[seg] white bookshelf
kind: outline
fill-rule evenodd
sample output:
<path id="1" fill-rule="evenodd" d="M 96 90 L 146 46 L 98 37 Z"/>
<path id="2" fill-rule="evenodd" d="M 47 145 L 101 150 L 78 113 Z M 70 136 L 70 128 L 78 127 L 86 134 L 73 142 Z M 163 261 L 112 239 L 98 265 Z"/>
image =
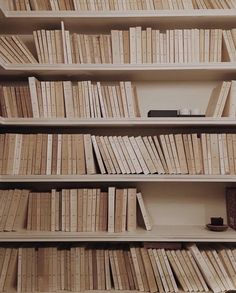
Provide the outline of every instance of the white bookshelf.
<path id="1" fill-rule="evenodd" d="M 77 31 L 88 31 L 95 28 L 101 31 L 113 26 L 125 27 L 135 25 L 152 26 L 162 28 L 168 27 L 177 28 L 189 27 L 187 28 L 204 27 L 214 28 L 217 26 L 225 28 L 235 26 L 236 22 L 235 18 L 236 14 L 236 9 L 216 9 L 212 10 L 208 9 L 182 10 L 173 11 L 169 10 L 149 11 L 108 11 L 104 12 L 100 11 L 95 12 L 91 11 L 12 11 L 8 11 L 4 6 L 4 0 L 0 0 L 0 5 L 3 3 L 0 9 L 0 24 L 7 20 L 9 24 L 8 31 L 12 33 L 21 31 L 25 33 L 30 32 L 34 29 L 45 26 L 53 26 L 58 25 L 58 20 L 64 20 L 71 29 Z M 0 25 L 0 32 L 4 32 L 4 31 Z"/>
<path id="2" fill-rule="evenodd" d="M 62 64 L 0 64 L 0 76 L 10 80 L 18 79 L 24 81 L 26 76 L 36 76 L 40 79 L 62 79 L 108 81 L 131 80 L 136 83 L 142 117 L 133 119 L 66 119 L 0 118 L 0 124 L 4 132 L 31 130 L 37 132 L 59 128 L 60 132 L 78 132 L 89 133 L 129 135 L 162 133 L 169 132 L 214 132 L 235 131 L 236 119 L 225 118 L 147 118 L 147 112 L 151 109 L 179 109 L 184 107 L 191 108 L 199 108 L 204 113 L 212 88 L 222 80 L 236 79 L 236 63 L 222 62 L 213 64 L 144 64 L 136 65 L 74 64 L 70 65 Z M 0 175 L 0 188 L 9 188 L 29 186 L 39 188 L 64 188 L 85 186 L 117 186 L 121 187 L 134 186 L 141 190 L 151 218 L 154 225 L 152 231 L 146 231 L 140 228 L 133 232 L 114 233 L 102 232 L 48 232 L 32 231 L 0 232 L 0 242 L 133 242 L 153 241 L 162 242 L 213 242 L 236 243 L 236 232 L 232 229 L 222 232 L 214 232 L 207 230 L 205 226 L 212 216 L 222 216 L 226 224 L 225 187 L 236 185 L 236 175 L 104 175 L 96 174 L 92 175 L 24 175 L 20 176 Z M 68 28 L 72 31 L 92 31 L 104 31 L 114 26 L 122 28 L 138 24 L 145 26 L 160 27 L 160 29 L 204 27 L 209 28 L 231 28 L 236 27 L 236 10 L 194 10 L 172 11 L 93 12 L 63 11 L 56 12 L 50 11 L 34 11 L 30 12 L 20 11 L 8 11 L 1 5 L 4 1 L 0 1 L 0 32 L 28 34 L 34 29 L 38 28 L 59 26 L 60 20 L 64 20 Z M 108 291 L 94 290 L 103 293 Z M 130 293 L 139 291 L 125 291 Z"/>
<path id="3" fill-rule="evenodd" d="M 206 242 L 204 241 L 213 242 L 235 242 L 235 231 L 229 229 L 220 234 L 212 232 L 201 226 L 193 226 L 173 225 L 171 226 L 164 225 L 160 226 L 154 226 L 151 232 L 143 229 L 139 228 L 134 232 L 111 233 L 105 232 L 56 232 L 28 231 L 1 233 L 0 238 L 0 242 L 37 242 L 41 241 L 46 242 L 86 242 L 111 242 L 109 241 L 118 242 L 139 242 L 148 241 L 155 242 L 153 241 L 176 242 L 180 241 L 193 242 Z"/>
<path id="4" fill-rule="evenodd" d="M 145 175 L 142 174 L 138 175 L 129 174 L 125 175 L 121 174 L 113 175 L 99 174 L 89 175 L 84 175 L 0 175 L 0 182 L 4 183 L 25 182 L 36 182 L 40 183 L 49 182 L 65 182 L 90 183 L 88 182 L 97 183 L 111 183 L 114 185 L 117 183 L 122 183 L 153 182 L 159 183 L 164 182 L 197 182 L 202 183 L 206 182 L 208 183 L 221 182 L 225 182 L 232 183 L 236 182 L 236 175 L 159 175 L 155 174 Z"/>
<path id="5" fill-rule="evenodd" d="M 236 74 L 236 62 L 222 62 L 218 63 L 182 64 L 175 63 L 171 64 L 168 63 L 164 64 L 118 64 L 40 64 L 0 64 L 0 76 L 13 76 L 36 75 L 40 77 L 45 77 L 47 78 L 56 76 L 61 77 L 70 76 L 74 78 L 86 78 L 88 79 L 95 76 L 102 80 L 116 80 L 125 79 L 143 81 L 149 81 L 188 80 L 214 80 L 233 79 Z"/>

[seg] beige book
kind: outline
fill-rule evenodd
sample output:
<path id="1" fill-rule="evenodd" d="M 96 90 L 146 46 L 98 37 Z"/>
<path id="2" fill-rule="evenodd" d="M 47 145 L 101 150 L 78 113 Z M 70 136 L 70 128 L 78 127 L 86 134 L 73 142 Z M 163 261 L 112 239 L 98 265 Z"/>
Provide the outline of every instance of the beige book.
<path id="1" fill-rule="evenodd" d="M 168 260 L 168 258 L 166 254 L 165 249 L 161 249 L 161 254 L 162 252 L 163 257 L 167 270 L 170 280 L 172 284 L 173 290 L 174 292 L 178 292 L 178 288 L 173 274 L 170 264 Z"/>
<path id="2" fill-rule="evenodd" d="M 24 55 L 29 61 L 29 63 L 33 63 L 34 64 L 39 62 L 34 58 L 34 57 L 30 51 L 26 46 L 22 40 L 21 40 L 19 36 L 12 36 L 12 39 L 16 44 L 22 52 Z"/>
<path id="3" fill-rule="evenodd" d="M 191 134 L 187 134 L 187 139 L 189 151 L 190 158 L 191 164 L 192 169 L 190 170 L 192 171 L 191 174 L 196 174 L 196 166 L 195 162 L 194 155 L 193 145 L 192 136 Z"/>
<path id="4" fill-rule="evenodd" d="M 115 290 L 118 290 L 119 289 L 118 276 L 116 271 L 116 267 L 114 257 L 114 255 L 112 250 L 109 250 L 109 257 L 111 269 L 113 281 L 114 282 L 114 286 Z"/>
<path id="5" fill-rule="evenodd" d="M 155 278 L 152 267 L 151 262 L 149 257 L 148 252 L 146 248 L 141 248 L 140 250 L 144 266 L 146 275 L 147 276 L 147 280 L 150 292 L 157 292 L 158 289 L 156 283 Z"/>
<path id="6" fill-rule="evenodd" d="M 177 152 L 176 144 L 174 139 L 174 135 L 173 134 L 169 134 L 169 138 L 170 146 L 172 151 L 174 163 L 176 172 L 179 174 L 181 173 L 180 164 Z"/>
<path id="7" fill-rule="evenodd" d="M 160 264 L 161 264 L 165 279 L 169 289 L 168 291 L 173 292 L 174 292 L 174 290 L 170 277 L 169 273 L 167 269 L 166 262 L 165 264 L 164 256 L 161 250 L 162 249 L 157 249 L 157 254 L 159 258 Z"/>
<path id="8" fill-rule="evenodd" d="M 175 252 L 181 266 L 187 279 L 186 282 L 187 285 L 190 289 L 191 287 L 191 291 L 195 291 L 194 292 L 198 290 L 197 286 L 186 263 L 184 258 L 180 250 L 176 250 L 176 252 Z"/>
<path id="9" fill-rule="evenodd" d="M 138 289 L 141 291 L 145 291 L 143 282 L 141 273 L 140 268 L 137 257 L 137 255 L 135 247 L 130 247 L 130 250 L 133 263 L 134 267 L 135 274 L 137 279 Z"/>
<path id="10" fill-rule="evenodd" d="M 115 172 L 115 170 L 113 166 L 112 161 L 110 157 L 107 149 L 105 145 L 104 147 L 104 144 L 99 136 L 96 136 L 95 138 L 97 146 L 101 154 L 102 161 L 103 161 L 106 168 L 108 174 L 114 174 Z"/>
<path id="11" fill-rule="evenodd" d="M 92 189 L 88 189 L 87 196 L 87 213 L 86 226 L 86 230 L 87 232 L 91 232 L 92 228 L 92 205 L 93 193 Z"/>
<path id="12" fill-rule="evenodd" d="M 202 172 L 201 157 L 200 152 L 198 144 L 198 139 L 197 134 L 192 134 L 192 142 L 193 148 L 194 160 L 195 164 L 196 174 L 202 174 Z"/>
<path id="13" fill-rule="evenodd" d="M 127 162 L 122 149 L 121 147 L 117 136 L 113 136 L 113 138 L 112 136 L 113 142 L 118 153 L 123 165 L 125 172 L 125 173 L 130 174 L 131 172 L 129 167 L 128 162 Z"/>
<path id="14" fill-rule="evenodd" d="M 205 278 L 209 286 L 215 293 L 220 292 L 221 292 L 221 290 L 217 284 L 214 278 L 214 277 L 208 267 L 200 252 L 195 244 L 190 244 L 192 245 L 188 245 L 188 248 L 192 254 L 201 271 Z"/>
<path id="15" fill-rule="evenodd" d="M 202 256 L 204 259 L 209 269 L 214 277 L 215 281 L 222 292 L 223 290 L 224 292 L 225 288 L 220 278 L 217 273 L 216 269 L 210 261 L 206 253 L 206 251 L 201 251 Z"/>
<path id="16" fill-rule="evenodd" d="M 120 136 L 117 137 L 119 145 L 124 155 L 125 160 L 127 163 L 131 174 L 132 172 L 132 174 L 136 173 L 132 160 L 128 152 L 128 150 L 124 142 L 122 137 Z"/>
<path id="17" fill-rule="evenodd" d="M 95 162 L 94 159 L 92 146 L 91 135 L 89 134 L 84 134 L 84 144 L 85 154 L 86 168 L 87 174 L 95 174 L 96 172 Z"/>
<path id="18" fill-rule="evenodd" d="M 136 207 L 137 203 L 136 194 L 136 188 L 128 188 L 127 201 L 127 231 L 134 231 L 136 230 L 137 222 Z"/>
<path id="19" fill-rule="evenodd" d="M 83 205 L 82 222 L 82 228 L 83 232 L 87 232 L 87 228 L 88 214 L 88 189 L 83 189 Z"/>
<path id="20" fill-rule="evenodd" d="M 181 174 L 188 174 L 188 169 L 186 157 L 184 146 L 182 134 L 176 134 L 174 135 L 175 141 L 177 152 L 178 157 L 179 161 Z"/>
<path id="21" fill-rule="evenodd" d="M 153 145 L 151 145 L 152 141 L 152 140 L 151 138 L 151 143 L 148 138 L 149 137 L 142 137 L 144 143 L 147 149 L 153 163 L 155 167 L 155 169 L 157 173 L 161 173 L 162 171 L 162 169 L 161 169 L 158 161 L 153 149 Z"/>
<path id="22" fill-rule="evenodd" d="M 147 149 L 141 136 L 137 136 L 139 137 L 135 137 L 136 142 L 141 153 L 143 157 L 145 163 L 148 169 L 151 174 L 156 173 L 156 169 L 151 158 L 149 153 Z"/>
<path id="23" fill-rule="evenodd" d="M 111 30 L 111 36 L 112 52 L 112 58 L 113 64 L 119 64 L 121 63 L 120 44 L 119 31 L 117 30 Z"/>
<path id="24" fill-rule="evenodd" d="M 153 252 L 156 264 L 160 277 L 163 287 L 165 292 L 169 292 L 169 290 L 166 278 L 164 273 L 163 268 L 160 261 L 157 251 L 157 249 L 154 249 L 152 250 Z"/>
<path id="25" fill-rule="evenodd" d="M 200 281 L 196 273 L 189 257 L 186 250 L 184 248 L 182 251 L 181 249 L 181 253 L 186 264 L 188 268 L 192 278 L 194 281 L 195 285 L 197 289 L 195 290 L 200 291 L 204 291 L 203 286 L 202 286 Z"/>
<path id="26" fill-rule="evenodd" d="M 18 207 L 14 222 L 14 224 L 12 228 L 13 231 L 17 231 L 21 229 L 24 229 L 26 226 L 27 211 L 28 203 L 29 190 L 27 190 L 23 189 L 21 193 L 20 201 Z"/>
<path id="27" fill-rule="evenodd" d="M 77 223 L 77 230 L 78 232 L 82 232 L 83 230 L 83 213 L 87 213 L 85 212 L 87 211 L 83 210 L 83 189 L 78 189 L 77 192 L 77 218 L 78 216 Z"/>
<path id="28" fill-rule="evenodd" d="M 146 209 L 143 199 L 141 192 L 137 193 L 137 198 L 140 209 L 142 215 L 146 230 L 150 231 L 151 229 L 152 231 L 152 227 L 151 220 Z"/>
<path id="29" fill-rule="evenodd" d="M 106 287 L 105 288 L 106 290 L 110 290 L 111 288 L 111 275 L 109 263 L 109 253 L 107 249 L 104 251 L 104 255 L 105 269 L 105 283 Z"/>
<path id="30" fill-rule="evenodd" d="M 129 30 L 129 36 L 130 52 L 130 63 L 132 64 L 136 64 L 137 62 L 137 53 L 136 36 L 136 28 L 134 27 L 130 27 Z"/>
<path id="31" fill-rule="evenodd" d="M 6 223 L 7 223 L 7 220 L 9 216 L 9 212 L 11 208 L 11 206 L 13 203 L 12 201 L 14 197 L 14 190 L 9 190 L 3 212 L 2 217 L 0 224 L 0 231 L 4 231 Z"/>
<path id="32" fill-rule="evenodd" d="M 164 157 L 165 160 L 167 165 L 169 175 L 170 174 L 174 174 L 175 172 L 173 168 L 173 166 L 171 162 L 171 160 L 168 149 L 166 140 L 165 139 L 165 135 L 161 135 L 159 136 L 161 145 L 163 151 Z M 157 137 L 155 142 L 155 138 L 154 137 L 155 144 L 157 141 Z"/>
<path id="33" fill-rule="evenodd" d="M 213 173 L 215 175 L 220 174 L 220 158 L 218 142 L 218 135 L 216 134 L 210 134 L 210 147 L 212 162 L 212 175 Z"/>
<path id="34" fill-rule="evenodd" d="M 160 145 L 158 140 L 157 136 L 151 137 L 153 136 L 148 136 L 148 139 L 154 153 L 158 163 L 160 167 L 160 174 L 164 174 L 169 171 L 167 171 L 167 167 L 165 159 Z"/>
<path id="35" fill-rule="evenodd" d="M 164 291 L 164 290 L 161 280 L 160 276 L 156 263 L 153 251 L 154 250 L 150 248 L 148 249 L 147 249 L 149 257 L 152 267 L 153 271 L 157 286 L 157 291 L 161 293 L 165 292 Z"/>
<path id="36" fill-rule="evenodd" d="M 71 189 L 70 192 L 70 224 L 70 231 L 72 232 L 76 232 L 77 230 L 77 217 L 78 219 L 77 210 L 77 190 L 75 189 Z"/>
<path id="37" fill-rule="evenodd" d="M 126 174 L 127 172 L 126 166 L 127 162 L 124 166 L 124 158 L 122 161 L 123 156 L 121 156 L 120 149 L 118 149 L 118 146 L 117 148 L 115 137 L 111 136 L 108 137 L 110 145 L 113 151 L 115 157 L 120 169 L 122 174 Z"/>
<path id="38" fill-rule="evenodd" d="M 116 189 L 115 198 L 115 228 L 115 232 L 122 232 L 122 218 L 123 200 L 123 189 Z"/>
<path id="39" fill-rule="evenodd" d="M 91 215 L 91 231 L 94 232 L 96 231 L 96 215 L 97 199 L 97 189 L 93 188 L 95 189 L 92 189 L 92 200 Z"/>
<path id="40" fill-rule="evenodd" d="M 3 291 L 4 289 L 4 285 L 7 274 L 8 267 L 11 256 L 12 250 L 11 248 L 6 248 L 5 256 L 4 261 L 2 267 L 2 269 L 0 279 L 0 290 Z"/>
<path id="41" fill-rule="evenodd" d="M 204 291 L 208 292 L 209 290 L 205 281 L 200 270 L 199 269 L 195 260 L 193 256 L 190 251 L 187 250 L 187 254 L 190 260 L 192 265 L 193 265 L 195 271 L 202 286 L 204 290 Z"/>
<path id="42" fill-rule="evenodd" d="M 205 251 L 205 255 L 208 259 L 208 263 L 209 261 L 211 265 L 215 271 L 216 276 L 217 275 L 219 286 L 225 290 L 230 290 L 228 286 L 228 284 L 224 277 L 216 260 L 215 259 L 211 250 L 207 250 Z"/>
<path id="43" fill-rule="evenodd" d="M 118 163 L 112 147 L 111 146 L 111 145 L 107 136 L 103 136 L 105 137 L 100 137 L 101 141 L 103 144 L 104 150 L 106 146 L 106 148 L 108 152 L 110 159 L 114 167 L 117 174 L 120 174 L 121 172 L 121 170 Z"/>
<path id="44" fill-rule="evenodd" d="M 121 224 L 121 228 L 122 232 L 124 232 L 128 229 L 126 229 L 127 225 L 127 216 L 128 218 L 127 214 L 128 198 L 128 189 L 126 188 L 124 189 L 123 190 L 122 205 L 122 209 L 121 213 L 122 215 Z"/>
<path id="45" fill-rule="evenodd" d="M 225 117 L 235 117 L 236 115 L 236 81 L 232 80 L 231 82 L 231 86 L 227 97 L 225 105 L 223 111 L 222 116 Z"/>
<path id="46" fill-rule="evenodd" d="M 223 61 L 227 61 L 234 62 L 236 59 L 236 50 L 232 36 L 229 32 L 229 35 L 227 30 L 223 30 L 223 39 L 222 37 L 223 42 L 222 45 Z"/>
<path id="47" fill-rule="evenodd" d="M 63 63 L 67 64 L 69 63 L 68 60 L 67 43 L 66 34 L 64 23 L 65 22 L 61 21 L 61 35 L 62 49 Z"/>
<path id="48" fill-rule="evenodd" d="M 142 169 L 142 172 L 146 175 L 150 173 L 150 172 L 146 164 L 143 156 L 141 150 L 140 150 L 137 142 L 135 137 L 131 136 L 133 137 L 129 137 L 129 140 L 133 148 L 133 150 L 134 150 L 139 162 Z"/>
<path id="49" fill-rule="evenodd" d="M 227 285 L 225 286 L 229 288 L 228 290 L 232 290 L 234 287 L 234 286 L 226 270 L 226 269 L 223 264 L 216 250 L 211 250 L 211 254 L 212 254 L 220 269 L 221 273 L 224 278 Z"/>
<path id="50" fill-rule="evenodd" d="M 113 233 L 111 232 L 115 232 L 115 198 L 116 196 L 115 191 L 115 187 L 109 187 L 108 190 L 108 232 Z"/>
<path id="51" fill-rule="evenodd" d="M 28 79 L 30 92 L 31 100 L 32 103 L 33 117 L 38 118 L 39 118 L 39 108 L 37 92 L 36 85 L 40 82 L 34 77 L 29 77 Z"/>
<path id="52" fill-rule="evenodd" d="M 235 287 L 236 285 L 236 273 L 232 264 L 227 254 L 225 249 L 220 249 L 218 252 L 221 259 L 231 279 L 234 285 Z"/>
<path id="53" fill-rule="evenodd" d="M 203 173 L 205 174 L 209 174 L 208 160 L 207 153 L 207 146 L 206 135 L 207 134 L 203 133 L 201 135 L 201 145 L 202 149 L 203 161 Z"/>
<path id="54" fill-rule="evenodd" d="M 13 229 L 14 223 L 19 206 L 21 195 L 21 191 L 17 189 L 14 191 L 11 203 L 8 214 L 5 225 L 4 230 L 5 231 L 12 231 Z"/>
<path id="55" fill-rule="evenodd" d="M 107 173 L 105 169 L 105 168 L 102 158 L 100 151 L 100 147 L 99 149 L 96 138 L 93 134 L 91 137 L 94 151 L 95 151 L 96 159 L 97 159 L 101 174 L 103 174 Z"/>

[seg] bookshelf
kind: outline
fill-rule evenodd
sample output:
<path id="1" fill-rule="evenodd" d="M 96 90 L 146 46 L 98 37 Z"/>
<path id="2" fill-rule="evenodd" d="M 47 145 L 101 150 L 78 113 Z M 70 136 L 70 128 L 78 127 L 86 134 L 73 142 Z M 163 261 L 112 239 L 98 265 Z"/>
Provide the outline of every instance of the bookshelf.
<path id="1" fill-rule="evenodd" d="M 108 82 L 128 80 L 134 82 L 137 87 L 141 117 L 120 119 L 78 118 L 0 118 L 1 132 L 26 133 L 90 133 L 96 135 L 157 135 L 165 133 L 197 133 L 206 132 L 221 133 L 226 132 L 235 133 L 236 119 L 227 117 L 217 118 L 206 117 L 200 118 L 147 118 L 147 112 L 153 108 L 157 109 L 182 108 L 198 108 L 204 113 L 211 91 L 220 81 L 236 79 L 236 62 L 220 62 L 218 63 L 186 64 L 43 64 L 0 64 L 0 75 L 6 83 L 14 81 L 25 82 L 28 76 L 36 76 L 41 80 L 87 80 Z M 0 232 L 0 243 L 6 244 L 25 243 L 75 243 L 79 242 L 95 244 L 104 242 L 116 244 L 120 242 L 128 243 L 155 242 L 208 243 L 214 247 L 214 243 L 235 244 L 236 238 L 236 232 L 230 228 L 224 232 L 213 232 L 206 229 L 205 225 L 210 222 L 212 216 L 221 216 L 226 221 L 225 188 L 229 186 L 235 187 L 236 175 L 183 175 L 135 174 L 123 175 L 99 174 L 87 175 L 0 175 L 0 189 L 21 188 L 26 188 L 44 191 L 53 188 L 82 188 L 95 187 L 103 188 L 108 186 L 125 187 L 135 187 L 142 191 L 143 197 L 154 226 L 150 232 L 139 228 L 135 231 L 115 233 L 101 232 L 62 232 L 34 231 Z M 137 11 L 100 12 L 58 11 L 8 11 L 4 6 L 4 1 L 0 1 L 0 32 L 9 34 L 16 33 L 22 34 L 30 48 L 32 44 L 31 30 L 44 28 L 53 29 L 58 26 L 61 20 L 65 21 L 67 27 L 72 31 L 88 33 L 106 32 L 112 28 L 123 29 L 136 25 L 161 29 L 190 28 L 217 28 L 230 29 L 236 27 L 236 9 L 223 10 Z M 131 290 L 125 292 L 141 292 Z M 99 290 L 100 293 L 108 290 Z M 64 290 L 59 292 L 72 292 Z"/>

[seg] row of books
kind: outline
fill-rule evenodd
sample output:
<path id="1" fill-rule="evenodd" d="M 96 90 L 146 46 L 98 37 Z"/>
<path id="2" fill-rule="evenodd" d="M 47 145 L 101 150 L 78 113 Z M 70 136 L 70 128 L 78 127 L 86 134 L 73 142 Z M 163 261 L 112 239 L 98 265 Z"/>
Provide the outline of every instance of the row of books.
<path id="1" fill-rule="evenodd" d="M 28 202 L 29 190 L 24 190 L 16 189 L 14 190 L 0 190 L 0 232 L 7 231 L 7 232 L 14 231 L 18 231 L 26 228 L 26 223 L 28 206 Z"/>
<path id="2" fill-rule="evenodd" d="M 33 33 L 38 59 L 40 63 L 65 63 L 69 64 L 76 63 L 85 64 L 83 63 L 94 64 L 117 64 L 172 63 L 210 62 L 231 61 L 235 61 L 231 53 L 235 51 L 236 34 L 236 30 L 208 29 L 181 29 L 161 31 L 150 28 L 143 30 L 140 26 L 136 27 L 132 27 L 125 31 L 119 30 L 111 30 L 111 35 L 102 35 L 74 34 L 70 35 L 70 31 L 66 30 L 62 21 L 62 30 L 42 30 L 34 31 Z M 230 38 L 230 47 L 226 46 Z M 224 51 L 230 50 L 229 54 Z"/>
<path id="3" fill-rule="evenodd" d="M 80 81 L 74 83 L 70 81 L 40 81 L 33 77 L 28 77 L 28 86 L 14 85 L 0 86 L 0 116 L 11 118 L 13 117 L 54 118 L 128 118 L 139 117 L 140 115 L 138 104 L 138 100 L 135 86 L 129 81 L 116 82 L 111 85 L 107 85 L 99 82 L 93 83 L 90 81 Z"/>
<path id="4" fill-rule="evenodd" d="M 127 118 L 140 117 L 140 112 L 138 102 L 137 91 L 135 85 L 129 81 L 116 82 L 109 86 L 105 83 L 86 81 L 73 82 L 71 81 L 40 81 L 33 77 L 28 77 L 28 85 L 17 85 L 13 84 L 0 86 L 0 116 L 10 118 L 22 117 L 27 118 L 31 117 L 34 118 Z M 225 81 L 216 86 L 212 91 L 205 114 L 206 117 L 236 117 L 236 80 Z"/>
<path id="5" fill-rule="evenodd" d="M 38 62 L 25 44 L 21 39 L 19 36 L 15 35 L 16 36 L 0 36 L 0 63 L 34 63 L 32 64 L 38 63 Z"/>
<path id="6" fill-rule="evenodd" d="M 100 136 L 92 137 L 94 150 L 101 174 L 111 174 L 128 174 L 137 173 L 152 174 L 156 173 L 163 174 L 223 174 L 235 174 L 236 168 L 235 164 L 236 150 L 236 135 L 223 133 L 219 134 L 213 133 L 208 134 L 204 133 L 197 135 L 197 133 L 191 134 L 163 134 L 158 136 L 132 137 L 125 136 L 123 137 L 109 136 L 110 147 L 115 152 L 111 154 L 105 149 L 109 146 L 101 143 L 105 137 Z"/>
<path id="7" fill-rule="evenodd" d="M 81 232 L 107 231 L 111 233 L 116 232 L 135 231 L 137 226 L 137 206 L 139 206 L 140 211 L 146 230 L 151 230 L 152 227 L 150 219 L 143 200 L 142 194 L 137 192 L 136 188 L 120 188 L 110 187 L 105 192 L 100 189 L 62 189 L 61 191 L 51 190 L 51 192 L 36 193 L 32 191 L 29 195 L 29 199 L 27 227 L 28 230 L 48 231 Z"/>
<path id="8" fill-rule="evenodd" d="M 231 9 L 236 8 L 236 3 L 232 0 L 146 0 L 144 1 L 136 0 L 88 0 L 90 1 L 82 0 L 19 0 L 9 0 L 9 10 L 25 11 L 38 10 L 50 10 L 54 11 L 63 10 L 95 11 L 116 11 L 139 10 L 154 10 L 167 9 L 171 10 L 194 9 Z"/>
<path id="9" fill-rule="evenodd" d="M 235 118 L 236 116 L 236 80 L 231 80 L 233 81 L 224 81 L 214 88 L 211 94 L 207 107 L 205 115 L 207 117 L 230 117 Z"/>
<path id="10" fill-rule="evenodd" d="M 38 30 L 33 32 L 33 36 L 39 63 L 49 64 L 60 63 L 71 64 L 75 63 L 86 64 L 137 64 L 180 63 L 193 63 L 231 61 L 236 61 L 236 29 L 227 30 L 217 29 L 181 29 L 161 31 L 148 28 L 144 30 L 140 27 L 130 27 L 129 30 L 111 30 L 111 34 L 105 35 L 70 34 L 69 30 L 65 29 L 64 22 L 61 22 L 61 30 Z M 35 58 L 25 60 L 18 48 L 14 44 L 15 36 L 6 37 L 2 35 L 0 46 L 0 56 L 5 63 L 26 63 L 30 62 L 35 63 Z"/>
<path id="11" fill-rule="evenodd" d="M 211 174 L 215 175 L 236 174 L 236 134 L 228 133 L 221 133 L 163 134 L 156 136 L 129 136 L 98 136 L 87 134 L 22 134 L 8 133 L 0 135 L 0 149 L 4 150 L 0 153 L 0 169 L 2 175 L 54 175 L 99 174 L 156 174 Z"/>
<path id="12" fill-rule="evenodd" d="M 139 244 L 133 245 L 118 244 L 86 245 L 49 246 L 5 247 L 0 247 L 0 289 L 4 292 L 17 286 L 17 292 L 52 292 L 64 290 L 80 292 L 87 290 L 136 290 L 146 292 L 176 292 L 180 289 L 185 292 L 206 292 L 210 289 L 215 293 L 223 292 L 229 290 L 235 290 L 236 284 L 235 276 L 236 272 L 236 250 L 234 246 L 212 245 L 203 245 L 189 244 L 180 249 L 169 249 L 159 248 L 159 243 L 149 244 L 144 243 L 144 247 Z"/>

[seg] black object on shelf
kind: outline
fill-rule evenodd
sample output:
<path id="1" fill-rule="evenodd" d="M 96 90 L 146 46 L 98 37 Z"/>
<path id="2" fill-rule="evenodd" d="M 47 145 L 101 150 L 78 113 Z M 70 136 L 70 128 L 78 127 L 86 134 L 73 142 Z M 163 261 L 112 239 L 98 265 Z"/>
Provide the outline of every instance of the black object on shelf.
<path id="1" fill-rule="evenodd" d="M 176 110 L 150 110 L 148 113 L 148 117 L 178 117 L 178 111 Z"/>

